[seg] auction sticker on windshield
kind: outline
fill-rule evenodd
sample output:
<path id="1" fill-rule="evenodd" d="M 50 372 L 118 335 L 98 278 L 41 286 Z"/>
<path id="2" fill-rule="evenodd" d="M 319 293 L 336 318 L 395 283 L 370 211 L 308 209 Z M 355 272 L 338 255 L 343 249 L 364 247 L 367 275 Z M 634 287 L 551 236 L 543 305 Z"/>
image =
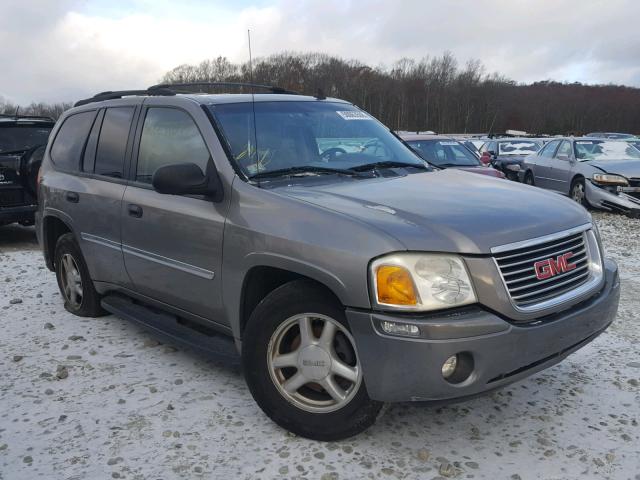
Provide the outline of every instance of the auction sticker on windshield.
<path id="1" fill-rule="evenodd" d="M 458 145 L 458 143 L 454 141 L 442 141 L 441 140 L 440 145 L 445 146 L 454 146 Z"/>
<path id="2" fill-rule="evenodd" d="M 337 111 L 335 112 L 345 120 L 370 120 L 373 118 L 371 117 L 365 113 L 360 111 Z"/>

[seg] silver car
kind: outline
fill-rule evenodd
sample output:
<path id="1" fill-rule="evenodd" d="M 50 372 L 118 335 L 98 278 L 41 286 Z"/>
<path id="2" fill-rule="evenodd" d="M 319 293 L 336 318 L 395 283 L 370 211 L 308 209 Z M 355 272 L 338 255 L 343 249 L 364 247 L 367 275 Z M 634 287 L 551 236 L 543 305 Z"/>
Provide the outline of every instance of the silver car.
<path id="1" fill-rule="evenodd" d="M 551 141 L 541 150 L 525 159 L 520 175 L 520 180 L 528 184 L 555 191 L 569 196 L 575 201 L 584 205 L 627 214 L 636 217 L 640 215 L 640 151 L 627 142 L 597 138 L 562 138 Z"/>

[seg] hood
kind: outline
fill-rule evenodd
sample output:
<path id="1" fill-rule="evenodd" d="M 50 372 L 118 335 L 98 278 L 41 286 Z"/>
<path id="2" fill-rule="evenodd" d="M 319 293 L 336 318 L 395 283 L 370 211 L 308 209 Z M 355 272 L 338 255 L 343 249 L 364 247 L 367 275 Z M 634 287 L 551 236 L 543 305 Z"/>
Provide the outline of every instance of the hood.
<path id="1" fill-rule="evenodd" d="M 504 178 L 504 174 L 493 168 L 484 166 L 470 166 L 468 167 L 451 167 L 460 170 L 469 172 L 501 178 Z"/>
<path id="2" fill-rule="evenodd" d="M 590 222 L 590 214 L 576 203 L 557 194 L 540 189 L 483 175 L 472 175 L 452 169 L 389 178 L 353 179 L 329 183 L 308 183 L 273 187 L 274 191 L 351 217 L 367 223 L 394 237 L 409 250 L 486 254 L 490 253 L 491 247 L 534 238 L 561 231 Z"/>
<path id="3" fill-rule="evenodd" d="M 640 178 L 640 160 L 633 160 L 619 161 L 611 160 L 609 161 L 596 161 L 584 162 L 587 164 L 597 168 L 607 173 L 617 174 L 622 175 L 628 178 Z"/>
<path id="4" fill-rule="evenodd" d="M 503 155 L 501 154 L 496 157 L 495 161 L 499 161 L 504 164 L 507 163 L 517 163 L 521 164 L 528 155 L 519 155 L 511 154 Z"/>

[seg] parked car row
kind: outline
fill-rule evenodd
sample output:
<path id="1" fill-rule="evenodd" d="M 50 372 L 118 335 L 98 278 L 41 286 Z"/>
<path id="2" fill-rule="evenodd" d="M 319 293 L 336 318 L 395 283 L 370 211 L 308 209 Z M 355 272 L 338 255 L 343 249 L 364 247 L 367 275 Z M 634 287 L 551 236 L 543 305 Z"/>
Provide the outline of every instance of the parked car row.
<path id="1" fill-rule="evenodd" d="M 486 165 L 481 162 L 476 151 L 473 150 L 463 143 L 450 137 L 440 135 L 424 134 L 401 134 L 401 138 L 422 158 L 431 164 L 439 168 L 453 168 L 500 178 L 504 178 L 504 174 L 496 169 Z"/>
<path id="2" fill-rule="evenodd" d="M 66 310 L 78 316 L 97 316 L 108 312 L 139 323 L 208 354 L 239 359 L 252 396 L 267 415 L 283 428 L 312 439 L 336 440 L 360 433 L 375 422 L 384 402 L 449 400 L 493 390 L 549 367 L 595 339 L 615 318 L 621 289 L 616 263 L 604 257 L 597 229 L 587 211 L 567 198 L 502 179 L 458 141 L 445 137 L 399 137 L 363 110 L 340 99 L 295 95 L 277 88 L 251 85 L 265 94 L 203 94 L 203 84 L 160 85 L 139 91 L 107 92 L 79 102 L 58 120 L 45 151 L 39 181 L 39 205 L 36 229 L 47 267 L 55 273 Z M 493 153 L 507 165 L 510 158 L 539 147 L 536 141 L 496 142 Z M 462 169 L 489 174 L 471 175 Z"/>
<path id="3" fill-rule="evenodd" d="M 537 152 L 524 158 L 517 172 L 517 179 L 525 183 L 567 195 L 580 204 L 622 213 L 632 216 L 640 216 L 640 152 L 631 141 L 610 140 L 605 138 L 588 137 L 554 139 Z"/>

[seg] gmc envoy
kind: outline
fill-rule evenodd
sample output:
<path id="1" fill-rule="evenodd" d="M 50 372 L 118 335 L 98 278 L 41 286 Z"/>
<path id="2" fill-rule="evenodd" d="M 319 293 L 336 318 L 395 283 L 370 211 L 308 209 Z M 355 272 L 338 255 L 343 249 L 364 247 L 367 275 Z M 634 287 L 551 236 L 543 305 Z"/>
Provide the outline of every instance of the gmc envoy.
<path id="1" fill-rule="evenodd" d="M 303 96 L 272 87 L 243 84 L 241 93 L 195 93 L 202 85 L 158 85 L 142 91 L 105 92 L 79 102 L 58 120 L 48 143 L 38 181 L 40 203 L 36 226 L 48 269 L 55 271 L 66 309 L 76 315 L 94 317 L 109 312 L 213 354 L 240 359 L 250 392 L 264 412 L 280 426 L 310 439 L 333 440 L 355 435 L 373 424 L 384 402 L 415 401 L 432 402 L 468 397 L 509 384 L 559 362 L 603 332 L 616 316 L 620 287 L 616 263 L 604 257 L 598 231 L 588 212 L 575 202 L 537 188 L 429 165 L 384 125 L 350 103 L 321 95 Z"/>

